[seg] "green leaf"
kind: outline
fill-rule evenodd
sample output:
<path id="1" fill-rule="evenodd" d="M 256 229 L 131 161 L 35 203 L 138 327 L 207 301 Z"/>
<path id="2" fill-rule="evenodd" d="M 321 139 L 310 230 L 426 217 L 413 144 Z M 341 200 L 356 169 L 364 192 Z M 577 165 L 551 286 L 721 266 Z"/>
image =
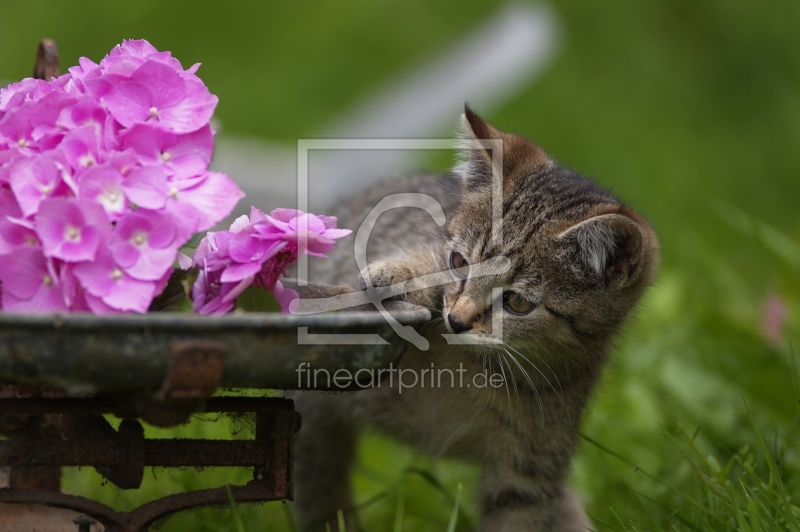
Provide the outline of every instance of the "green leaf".
<path id="1" fill-rule="evenodd" d="M 281 312 L 280 305 L 273 295 L 261 287 L 250 286 L 235 300 L 235 309 L 251 312 Z"/>
<path id="2" fill-rule="evenodd" d="M 183 287 L 184 293 L 189 300 L 189 294 L 191 293 L 191 289 L 199 274 L 199 267 L 195 266 L 185 271 L 185 275 L 180 279 L 181 285 Z"/>
<path id="3" fill-rule="evenodd" d="M 188 296 L 192 284 L 197 277 L 198 273 L 197 268 L 193 268 L 189 270 L 183 270 L 176 268 L 170 278 L 162 293 L 154 299 L 148 311 L 155 312 L 161 311 L 182 312 L 190 313 L 194 311 L 192 304 Z"/>
<path id="4" fill-rule="evenodd" d="M 200 232 L 194 234 L 190 239 L 190 240 L 183 245 L 182 248 L 186 248 L 195 249 L 199 246 L 200 241 L 206 236 L 206 232 Z"/>

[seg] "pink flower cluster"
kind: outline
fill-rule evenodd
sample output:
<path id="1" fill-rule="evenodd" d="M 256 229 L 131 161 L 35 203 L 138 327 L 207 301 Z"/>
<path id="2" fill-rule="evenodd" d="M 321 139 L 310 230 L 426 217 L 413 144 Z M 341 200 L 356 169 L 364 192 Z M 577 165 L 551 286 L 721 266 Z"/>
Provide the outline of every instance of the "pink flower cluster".
<path id="1" fill-rule="evenodd" d="M 4 311 L 36 311 L 146 312 L 153 298 L 160 293 L 172 271 L 178 250 L 195 232 L 207 230 L 230 213 L 243 194 L 227 175 L 208 171 L 213 149 L 213 134 L 209 122 L 218 101 L 195 74 L 199 64 L 185 70 L 169 52 L 160 52 L 144 40 L 126 41 L 114 48 L 98 65 L 85 57 L 66 74 L 47 82 L 29 78 L 0 90 L 0 279 Z"/>
<path id="2" fill-rule="evenodd" d="M 323 257 L 334 248 L 334 241 L 351 233 L 350 229 L 336 229 L 336 217 L 319 216 L 292 209 L 277 209 L 267 215 L 253 206 L 250 216 L 242 216 L 235 220 L 229 231 L 210 232 L 201 240 L 194 257 L 194 263 L 199 269 L 199 275 L 192 288 L 192 299 L 195 310 L 201 314 L 223 314 L 233 309 L 235 299 L 249 286 L 254 285 L 270 291 L 276 298 L 285 313 L 291 300 L 297 298 L 297 292 L 283 287 L 279 280 L 286 267 L 295 263 L 301 254 Z"/>

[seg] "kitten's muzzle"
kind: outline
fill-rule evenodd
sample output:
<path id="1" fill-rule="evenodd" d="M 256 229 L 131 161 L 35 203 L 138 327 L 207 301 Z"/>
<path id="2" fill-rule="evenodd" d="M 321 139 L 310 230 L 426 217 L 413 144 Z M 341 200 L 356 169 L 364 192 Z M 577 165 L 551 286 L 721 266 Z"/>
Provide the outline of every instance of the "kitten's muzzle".
<path id="1" fill-rule="evenodd" d="M 467 324 L 463 322 L 455 315 L 451 312 L 448 316 L 448 321 L 450 326 L 455 333 L 460 333 L 468 331 L 472 328 L 472 324 Z"/>

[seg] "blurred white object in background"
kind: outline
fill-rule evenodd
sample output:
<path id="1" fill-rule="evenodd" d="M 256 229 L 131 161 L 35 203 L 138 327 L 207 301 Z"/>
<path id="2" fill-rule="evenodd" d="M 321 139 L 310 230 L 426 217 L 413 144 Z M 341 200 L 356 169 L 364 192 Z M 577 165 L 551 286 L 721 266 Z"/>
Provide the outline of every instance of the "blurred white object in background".
<path id="1" fill-rule="evenodd" d="M 489 112 L 529 85 L 553 57 L 557 47 L 559 34 L 557 18 L 550 8 L 542 5 L 510 4 L 443 53 L 386 83 L 363 101 L 320 132 L 317 138 L 451 138 L 466 100 L 474 105 L 479 112 Z M 251 204 L 268 211 L 277 207 L 297 206 L 296 149 L 223 133 L 218 136 L 213 168 L 229 174 L 247 194 L 235 215 L 247 213 Z M 389 176 L 406 173 L 418 166 L 422 153 L 404 151 L 348 151 L 311 152 L 309 164 L 309 207 L 312 212 L 324 213 L 339 200 L 363 190 Z"/>

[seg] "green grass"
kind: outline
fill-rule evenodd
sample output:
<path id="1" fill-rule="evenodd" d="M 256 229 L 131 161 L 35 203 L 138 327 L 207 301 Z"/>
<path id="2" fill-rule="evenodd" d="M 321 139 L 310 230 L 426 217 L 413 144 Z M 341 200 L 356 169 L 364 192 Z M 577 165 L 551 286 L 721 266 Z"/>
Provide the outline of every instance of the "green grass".
<path id="1" fill-rule="evenodd" d="M 557 0 L 552 3 L 564 23 L 563 50 L 541 78 L 487 117 L 499 126 L 532 137 L 564 164 L 593 176 L 651 218 L 662 241 L 663 261 L 660 277 L 643 302 L 637 320 L 628 329 L 588 413 L 581 432 L 628 462 L 585 440 L 574 464 L 572 482 L 602 530 L 796 530 L 800 460 L 797 449 L 800 392 L 791 343 L 800 351 L 800 51 L 800 4 L 793 0 L 755 1 L 674 0 L 601 2 Z M 313 134 L 382 82 L 452 42 L 496 9 L 496 2 L 337 2 L 140 2 L 124 4 L 85 0 L 68 2 L 4 0 L 0 9 L 0 79 L 17 79 L 30 73 L 36 42 L 45 35 L 58 40 L 65 66 L 84 54 L 97 60 L 122 37 L 145 37 L 189 64 L 202 60 L 201 75 L 221 100 L 217 117 L 225 131 L 259 136 L 291 146 L 297 138 Z M 446 531 L 461 483 L 464 490 L 456 530 L 472 530 L 477 518 L 473 497 L 478 471 L 470 465 L 430 459 L 378 434 L 362 437 L 354 483 L 366 530 Z M 66 487 L 124 509 L 169 492 L 247 480 L 246 471 L 160 471 L 149 475 L 140 491 L 128 493 L 100 486 L 101 478 L 87 470 L 69 473 Z M 270 504 L 227 510 L 204 510 L 175 517 L 161 530 L 292 530 L 285 504 Z M 768 298 L 779 298 L 789 315 L 777 342 L 766 339 L 761 327 Z M 222 437 L 227 430 L 223 423 L 195 424 L 161 434 Z M 435 156 L 429 166 L 443 170 L 451 161 Z"/>

